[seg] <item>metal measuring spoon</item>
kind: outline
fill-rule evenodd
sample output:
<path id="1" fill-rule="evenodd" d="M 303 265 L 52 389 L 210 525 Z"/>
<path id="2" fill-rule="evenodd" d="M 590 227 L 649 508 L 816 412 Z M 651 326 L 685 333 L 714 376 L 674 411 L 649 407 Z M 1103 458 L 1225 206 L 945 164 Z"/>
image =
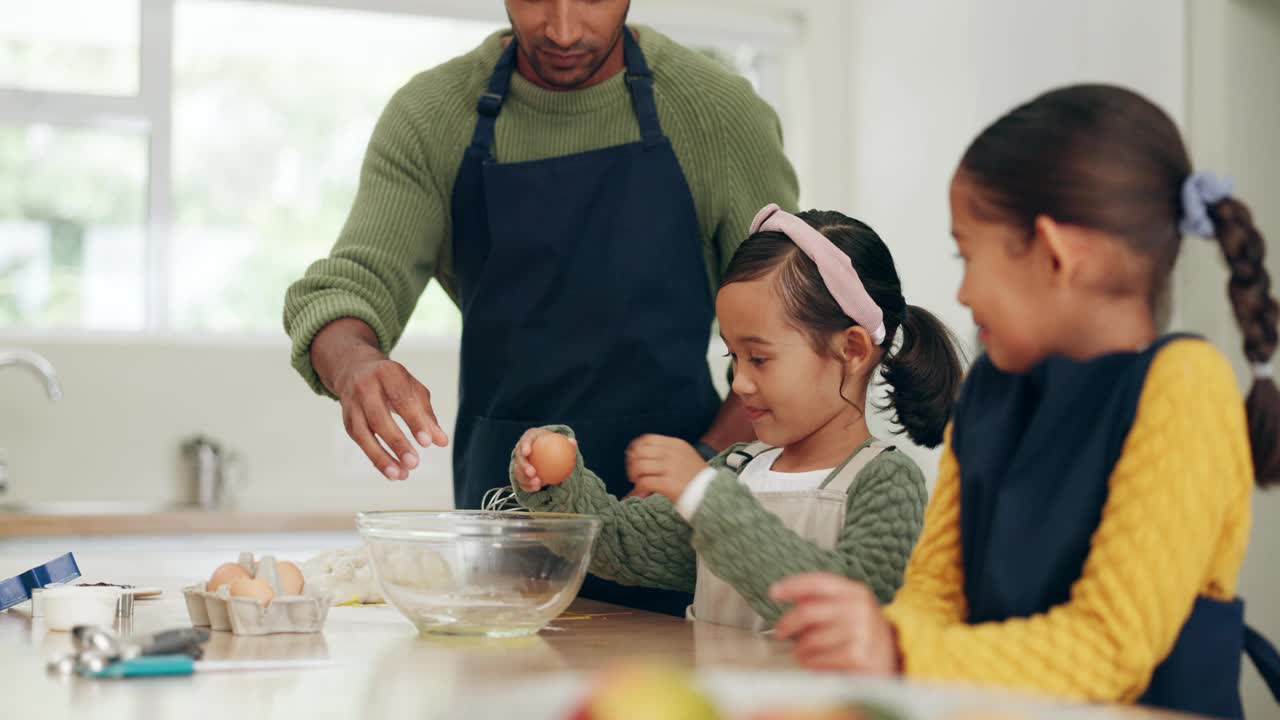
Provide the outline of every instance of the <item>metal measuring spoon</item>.
<path id="1" fill-rule="evenodd" d="M 46 667 L 47 673 L 64 676 L 69 676 L 78 672 L 100 672 L 120 657 L 120 651 L 116 638 L 106 629 L 94 626 L 77 626 L 72 630 L 73 652 L 49 661 Z"/>
<path id="2" fill-rule="evenodd" d="M 77 626 L 73 631 L 73 640 L 78 651 L 91 650 L 113 659 L 129 659 L 142 655 L 185 654 L 196 656 L 200 654 L 200 646 L 210 638 L 209 631 L 196 628 L 180 628 L 132 638 L 129 642 L 122 641 L 108 629 L 95 626 Z"/>
<path id="3" fill-rule="evenodd" d="M 73 628 L 72 633 L 73 644 L 77 652 L 88 651 L 94 651 L 112 657 L 117 657 L 123 654 L 118 639 L 110 630 L 99 626 L 80 625 Z"/>
<path id="4" fill-rule="evenodd" d="M 85 674 L 95 674 L 118 662 L 146 655 L 182 654 L 197 658 L 202 654 L 202 644 L 210 638 L 208 630 L 193 628 L 179 628 L 141 637 L 135 642 L 124 642 L 108 629 L 97 626 L 76 626 L 72 631 L 74 653 L 49 661 L 47 668 L 48 673 L 66 676 L 76 673 Z"/>
<path id="5" fill-rule="evenodd" d="M 86 649 L 81 651 L 56 658 L 48 662 L 46 669 L 49 674 L 67 677 L 75 674 L 94 673 L 101 672 L 116 662 L 116 658 L 108 658 L 93 650 Z"/>
<path id="6" fill-rule="evenodd" d="M 69 676 L 76 672 L 77 659 L 75 654 L 58 657 L 48 662 L 46 671 L 50 674 L 64 676 Z"/>

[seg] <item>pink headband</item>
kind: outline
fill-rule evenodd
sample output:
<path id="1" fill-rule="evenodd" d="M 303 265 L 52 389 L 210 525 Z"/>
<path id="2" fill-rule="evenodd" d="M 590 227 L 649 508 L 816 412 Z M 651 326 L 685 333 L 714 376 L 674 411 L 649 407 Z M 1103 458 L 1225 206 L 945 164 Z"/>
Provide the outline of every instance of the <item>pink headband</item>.
<path id="1" fill-rule="evenodd" d="M 869 331 L 874 342 L 879 345 L 884 342 L 886 332 L 883 322 L 883 312 L 866 290 L 848 256 L 817 230 L 801 219 L 780 209 L 777 204 L 769 204 L 758 212 L 749 229 L 752 234 L 763 230 L 780 232 L 786 235 L 810 258 L 814 261 L 827 288 L 846 315 Z"/>

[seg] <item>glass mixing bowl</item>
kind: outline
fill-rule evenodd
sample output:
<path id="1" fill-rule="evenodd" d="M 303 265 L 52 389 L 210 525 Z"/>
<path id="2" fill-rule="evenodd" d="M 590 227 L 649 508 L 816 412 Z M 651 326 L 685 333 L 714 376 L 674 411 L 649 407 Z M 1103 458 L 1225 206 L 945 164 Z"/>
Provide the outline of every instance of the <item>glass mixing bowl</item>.
<path id="1" fill-rule="evenodd" d="M 356 525 L 369 550 L 373 571 L 385 598 L 425 635 L 441 634 L 510 637 L 534 634 L 568 607 L 579 590 L 589 562 L 592 546 L 602 524 L 594 517 L 570 514 L 462 510 L 454 511 L 382 511 L 358 513 Z"/>

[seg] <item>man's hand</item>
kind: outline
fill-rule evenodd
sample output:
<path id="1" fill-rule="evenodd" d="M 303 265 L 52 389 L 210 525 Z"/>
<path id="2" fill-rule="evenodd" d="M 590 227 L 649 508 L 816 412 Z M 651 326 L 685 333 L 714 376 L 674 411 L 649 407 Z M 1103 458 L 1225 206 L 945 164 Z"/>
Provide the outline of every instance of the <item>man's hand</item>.
<path id="1" fill-rule="evenodd" d="M 351 318 L 343 318 L 327 325 L 314 338 L 310 352 L 313 366 L 321 380 L 341 402 L 345 429 L 370 460 L 390 480 L 403 480 L 419 463 L 418 455 L 393 418 L 393 413 L 402 417 L 421 447 L 448 445 L 448 437 L 441 427 L 431 406 L 429 390 L 412 376 L 403 365 L 388 358 L 379 348 L 375 334 L 365 322 Z"/>

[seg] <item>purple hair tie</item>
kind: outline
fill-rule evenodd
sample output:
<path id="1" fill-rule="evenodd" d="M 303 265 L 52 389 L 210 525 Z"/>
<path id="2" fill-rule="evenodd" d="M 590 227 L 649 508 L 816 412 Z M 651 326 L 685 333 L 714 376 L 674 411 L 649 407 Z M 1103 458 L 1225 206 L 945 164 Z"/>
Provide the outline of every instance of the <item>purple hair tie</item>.
<path id="1" fill-rule="evenodd" d="M 1184 181 L 1181 192 L 1182 206 L 1182 218 L 1178 226 L 1183 234 L 1196 235 L 1206 239 L 1213 239 L 1215 235 L 1215 227 L 1209 212 L 1210 207 L 1230 195 L 1235 184 L 1230 178 L 1221 178 L 1210 172 L 1200 171 L 1192 174 Z"/>

